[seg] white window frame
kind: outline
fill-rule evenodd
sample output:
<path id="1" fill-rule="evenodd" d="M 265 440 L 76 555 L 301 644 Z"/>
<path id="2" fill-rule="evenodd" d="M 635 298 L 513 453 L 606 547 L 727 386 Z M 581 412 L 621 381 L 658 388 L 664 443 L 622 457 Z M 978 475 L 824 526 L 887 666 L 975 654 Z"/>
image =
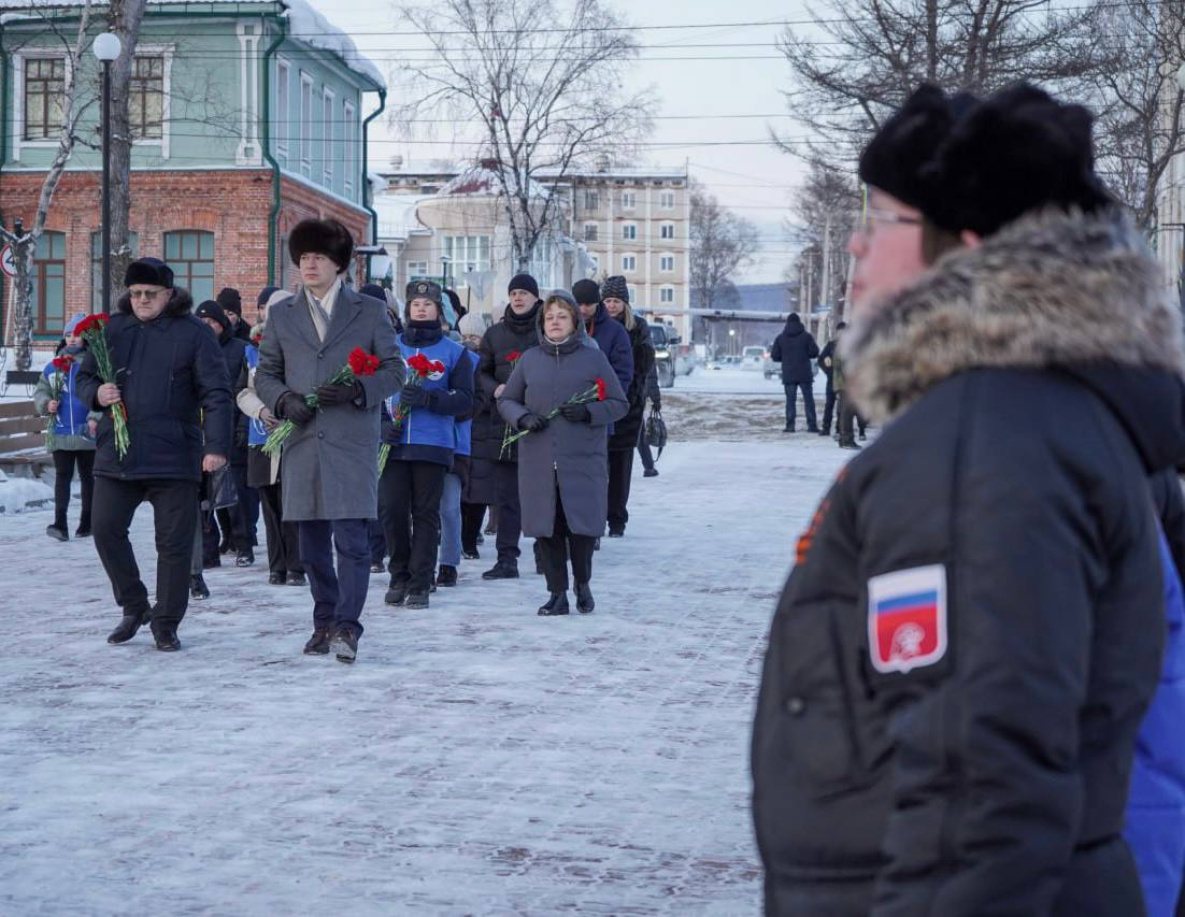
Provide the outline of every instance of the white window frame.
<path id="1" fill-rule="evenodd" d="M 674 210 L 676 205 L 676 196 L 674 190 L 660 190 L 660 207 L 665 210 Z"/>
<path id="2" fill-rule="evenodd" d="M 598 190 L 585 188 L 584 193 L 584 202 L 586 211 L 595 211 L 600 209 L 600 194 Z M 589 201 L 591 197 L 593 199 L 595 206 L 590 206 Z"/>
<path id="3" fill-rule="evenodd" d="M 674 273 L 675 269 L 675 256 L 671 254 L 665 254 L 660 256 L 660 272 L 665 273 Z"/>
<path id="4" fill-rule="evenodd" d="M 132 146 L 160 146 L 160 158 L 170 158 L 171 72 L 175 46 L 171 44 L 165 45 L 138 45 L 135 50 L 135 57 L 163 57 L 162 102 L 162 129 L 160 138 L 150 138 L 135 140 Z"/>
<path id="5" fill-rule="evenodd" d="M 26 49 L 12 52 L 13 118 L 12 123 L 14 127 L 12 141 L 14 161 L 19 161 L 22 148 L 57 148 L 60 139 L 24 140 L 25 123 L 24 96 L 24 74 L 26 61 L 33 59 L 64 59 L 66 68 L 64 79 L 68 80 L 72 68 L 70 57 L 63 52 L 56 53 L 50 50 L 36 49 Z"/>
<path id="6" fill-rule="evenodd" d="M 623 253 L 621 256 L 621 269 L 623 274 L 637 273 L 637 255 L 634 253 Z"/>
<path id="7" fill-rule="evenodd" d="M 291 63 L 285 58 L 277 57 L 275 114 L 279 116 L 273 119 L 274 142 L 276 154 L 284 160 L 285 166 L 288 163 L 291 119 Z"/>
<path id="8" fill-rule="evenodd" d="M 453 276 L 459 276 L 464 273 L 488 271 L 492 264 L 492 240 L 489 234 L 453 235 L 441 236 L 441 243 L 444 254 L 449 258 L 451 268 L 455 272 Z"/>
<path id="9" fill-rule="evenodd" d="M 334 182 L 334 162 L 336 151 L 333 126 L 336 113 L 336 93 L 329 86 L 323 86 L 322 99 L 323 103 L 322 114 L 322 183 L 332 191 Z"/>
<path id="10" fill-rule="evenodd" d="M 299 169 L 301 174 L 308 178 L 312 179 L 312 164 L 313 142 L 312 136 L 313 122 L 313 93 L 314 79 L 312 75 L 302 70 L 300 76 L 298 146 L 300 153 L 299 160 Z"/>
<path id="11" fill-rule="evenodd" d="M 626 222 L 621 224 L 621 237 L 622 241 L 637 241 L 638 237 L 638 225 L 634 222 Z"/>
<path id="12" fill-rule="evenodd" d="M 637 210 L 637 193 L 633 190 L 623 190 L 621 193 L 621 204 L 623 210 Z"/>
<path id="13" fill-rule="evenodd" d="M 406 267 L 406 282 L 410 283 L 414 277 L 423 277 L 428 275 L 428 262 L 425 260 L 418 260 L 414 261 L 408 261 Z M 422 268 L 422 270 L 415 270 L 415 268 Z"/>
<path id="14" fill-rule="evenodd" d="M 673 241 L 675 238 L 676 228 L 674 222 L 664 222 L 660 224 L 660 240 L 669 241 Z"/>
<path id="15" fill-rule="evenodd" d="M 343 109 L 344 125 L 344 143 L 345 163 L 343 167 L 343 183 L 344 193 L 348 196 L 352 196 L 354 192 L 354 178 L 358 168 L 356 159 L 357 145 L 356 138 L 358 133 L 357 114 L 357 109 L 353 102 L 344 99 Z"/>
<path id="16" fill-rule="evenodd" d="M 675 289 L 673 285 L 665 284 L 660 286 L 659 290 L 660 296 L 660 304 L 667 305 L 673 305 L 675 301 Z"/>

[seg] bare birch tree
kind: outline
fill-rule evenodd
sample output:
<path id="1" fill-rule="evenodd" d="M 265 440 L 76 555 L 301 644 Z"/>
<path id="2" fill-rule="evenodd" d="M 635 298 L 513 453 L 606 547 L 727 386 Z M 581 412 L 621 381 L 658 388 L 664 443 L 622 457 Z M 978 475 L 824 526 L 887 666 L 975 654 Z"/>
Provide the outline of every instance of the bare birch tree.
<path id="1" fill-rule="evenodd" d="M 716 197 L 697 185 L 691 189 L 690 242 L 690 283 L 692 296 L 699 308 L 710 309 L 734 304 L 736 298 L 735 281 L 740 271 L 752 261 L 758 249 L 759 239 L 757 231 L 753 224 L 719 204 Z"/>
<path id="2" fill-rule="evenodd" d="M 426 37 L 434 60 L 397 63 L 391 77 L 403 87 L 392 95 L 409 100 L 393 110 L 391 124 L 412 130 L 417 119 L 440 117 L 441 111 L 470 122 L 477 128 L 482 158 L 493 161 L 517 270 L 526 270 L 540 242 L 564 225 L 563 202 L 558 194 L 545 192 L 540 177 L 553 187 L 574 170 L 592 164 L 598 155 L 622 156 L 649 130 L 653 105 L 651 92 L 629 93 L 625 87 L 625 73 L 638 52 L 636 42 L 602 0 L 575 0 L 567 4 L 551 0 L 442 0 L 429 6 L 406 6 L 401 9 L 403 19 Z"/>
<path id="3" fill-rule="evenodd" d="M 65 55 L 58 144 L 41 187 L 32 226 L 26 228 L 21 220 L 16 220 L 11 230 L 0 225 L 0 241 L 12 245 L 16 271 L 14 279 L 14 338 L 16 366 L 19 371 L 28 371 L 32 362 L 32 318 L 31 309 L 32 277 L 37 244 L 43 234 L 53 197 L 68 162 L 80 138 L 79 126 L 85 112 L 94 102 L 94 93 L 80 91 L 83 57 L 90 45 L 88 30 L 91 20 L 91 0 L 82 0 L 76 32 L 71 37 L 59 32 L 49 13 L 45 13 L 47 26 L 61 38 Z M 36 6 L 30 5 L 30 12 L 39 12 Z"/>

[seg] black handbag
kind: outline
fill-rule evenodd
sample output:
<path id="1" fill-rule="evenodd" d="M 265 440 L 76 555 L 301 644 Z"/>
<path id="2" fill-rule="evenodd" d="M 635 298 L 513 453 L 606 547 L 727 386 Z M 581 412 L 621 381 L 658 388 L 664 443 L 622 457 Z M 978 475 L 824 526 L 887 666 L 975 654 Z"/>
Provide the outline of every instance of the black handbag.
<path id="1" fill-rule="evenodd" d="M 228 508 L 237 504 L 238 500 L 237 486 L 228 463 L 206 476 L 205 487 L 207 498 L 201 502 L 201 510 L 210 512 Z"/>
<path id="2" fill-rule="evenodd" d="M 660 411 L 654 408 L 648 416 L 645 425 L 645 434 L 647 441 L 651 448 L 656 450 L 655 461 L 660 457 L 667 442 L 667 428 Z"/>

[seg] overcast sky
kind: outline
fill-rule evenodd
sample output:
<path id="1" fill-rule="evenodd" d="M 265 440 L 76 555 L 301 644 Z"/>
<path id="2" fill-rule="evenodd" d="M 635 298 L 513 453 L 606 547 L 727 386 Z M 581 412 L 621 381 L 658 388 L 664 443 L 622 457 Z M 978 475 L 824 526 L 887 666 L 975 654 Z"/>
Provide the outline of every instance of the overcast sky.
<path id="1" fill-rule="evenodd" d="M 757 225 L 765 251 L 760 261 L 743 279 L 747 282 L 778 282 L 792 255 L 783 227 L 791 188 L 802 179 L 802 163 L 766 143 L 770 125 L 787 135 L 801 137 L 804 129 L 790 118 L 781 90 L 787 87 L 787 66 L 774 46 L 782 25 L 734 25 L 807 18 L 801 0 L 651 0 L 644 3 L 607 0 L 634 26 L 661 26 L 733 23 L 705 28 L 667 28 L 637 32 L 642 58 L 631 67 L 631 82 L 638 88 L 653 85 L 660 99 L 660 117 L 649 143 L 672 146 L 644 150 L 642 165 L 681 167 L 689 161 L 692 175 L 705 184 L 727 205 Z M 331 21 L 348 32 L 382 71 L 389 72 L 396 48 L 408 48 L 411 38 L 380 33 L 407 27 L 397 23 L 392 0 L 312 0 Z M 371 169 L 385 169 L 394 153 L 414 161 L 449 154 L 447 148 L 393 142 L 391 134 L 384 128 L 372 131 Z M 695 60 L 670 60 L 684 56 Z"/>

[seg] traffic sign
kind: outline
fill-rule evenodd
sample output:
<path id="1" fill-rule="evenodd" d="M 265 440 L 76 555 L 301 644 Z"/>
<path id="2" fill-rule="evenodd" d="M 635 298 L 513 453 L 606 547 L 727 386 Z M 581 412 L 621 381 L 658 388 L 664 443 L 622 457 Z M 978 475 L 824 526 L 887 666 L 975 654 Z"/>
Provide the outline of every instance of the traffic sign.
<path id="1" fill-rule="evenodd" d="M 9 277 L 15 277 L 17 272 L 16 263 L 11 244 L 6 244 L 0 251 L 0 270 Z"/>

